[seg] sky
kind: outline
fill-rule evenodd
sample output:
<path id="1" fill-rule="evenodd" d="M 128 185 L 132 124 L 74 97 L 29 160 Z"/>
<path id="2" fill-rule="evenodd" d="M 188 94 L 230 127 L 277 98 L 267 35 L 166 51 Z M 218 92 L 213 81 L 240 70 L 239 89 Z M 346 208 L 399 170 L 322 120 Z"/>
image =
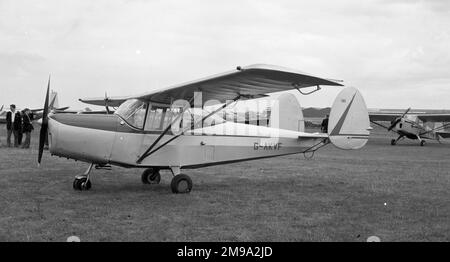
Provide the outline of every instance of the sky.
<path id="1" fill-rule="evenodd" d="M 234 69 L 235 67 L 259 63 L 272 64 L 295 69 L 325 78 L 342 79 L 346 85 L 360 89 L 369 108 L 403 108 L 450 109 L 450 0 L 394 0 L 288 1 L 240 0 L 236 1 L 192 0 L 179 1 L 169 0 L 154 1 L 128 0 L 48 0 L 42 1 L 0 0 L 0 105 L 14 103 L 20 108 L 42 108 L 48 78 L 51 73 L 51 88 L 59 93 L 59 105 L 79 109 L 86 107 L 77 98 L 88 97 L 117 96 L 138 94 Z M 324 87 L 321 91 L 309 96 L 298 96 L 303 107 L 318 107 L 331 106 L 334 98 L 341 89 L 336 87 Z"/>

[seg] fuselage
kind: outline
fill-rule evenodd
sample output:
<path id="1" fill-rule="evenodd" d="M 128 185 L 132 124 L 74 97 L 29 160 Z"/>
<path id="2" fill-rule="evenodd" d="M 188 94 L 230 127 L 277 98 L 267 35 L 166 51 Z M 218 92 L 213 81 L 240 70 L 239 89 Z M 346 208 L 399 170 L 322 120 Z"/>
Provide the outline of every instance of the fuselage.
<path id="1" fill-rule="evenodd" d="M 416 139 L 423 138 L 434 139 L 434 133 L 430 132 L 427 132 L 426 128 L 424 126 L 420 121 L 416 115 L 407 115 L 400 120 L 392 130 L 396 131 L 399 135 L 404 136 L 410 139 Z"/>
<path id="2" fill-rule="evenodd" d="M 150 120 L 141 128 L 137 128 L 131 125 L 121 117 L 115 114 L 111 115 L 56 114 L 49 116 L 49 144 L 51 154 L 59 156 L 97 164 L 110 164 L 128 167 L 166 167 L 177 166 L 186 168 L 204 166 L 291 154 L 302 152 L 308 148 L 319 142 L 320 138 L 303 140 L 299 139 L 299 132 L 230 122 L 226 121 L 212 126 L 200 127 L 185 132 L 172 141 L 144 159 L 141 163 L 136 163 L 142 154 L 156 141 L 163 131 L 147 128 L 151 125 Z M 169 130 L 157 144 L 160 145 L 176 136 Z"/>

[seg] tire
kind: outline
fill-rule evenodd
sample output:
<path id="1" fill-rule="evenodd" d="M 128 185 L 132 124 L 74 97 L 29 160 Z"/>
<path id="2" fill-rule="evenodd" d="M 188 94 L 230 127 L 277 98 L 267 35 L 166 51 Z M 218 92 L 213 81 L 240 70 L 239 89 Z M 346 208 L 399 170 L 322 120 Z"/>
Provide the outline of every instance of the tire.
<path id="1" fill-rule="evenodd" d="M 395 145 L 396 144 L 396 140 L 394 139 L 391 140 L 391 145 Z"/>
<path id="2" fill-rule="evenodd" d="M 90 190 L 92 186 L 90 180 L 86 182 L 86 178 L 82 178 L 84 179 L 81 179 L 81 184 L 80 182 L 81 190 Z M 83 184 L 83 183 L 86 183 L 84 187 Z"/>
<path id="3" fill-rule="evenodd" d="M 174 176 L 171 182 L 171 188 L 172 192 L 176 194 L 179 193 L 189 193 L 192 189 L 193 184 L 191 178 L 188 176 L 184 174 L 179 174 L 179 175 Z"/>
<path id="4" fill-rule="evenodd" d="M 420 142 L 420 146 L 424 146 L 425 144 L 425 140 L 423 140 Z"/>
<path id="5" fill-rule="evenodd" d="M 88 181 L 87 180 L 87 178 L 76 178 L 73 183 L 73 188 L 76 190 L 82 191 L 83 190 L 87 190 L 91 189 L 92 185 L 90 181 Z M 83 187 L 83 183 L 85 183 L 87 183 L 85 184 Z"/>
<path id="6" fill-rule="evenodd" d="M 142 183 L 147 184 L 159 184 L 161 180 L 161 177 L 158 169 L 148 168 L 142 173 L 141 177 Z"/>
<path id="7" fill-rule="evenodd" d="M 79 183 L 79 179 L 74 179 L 73 184 L 73 189 L 76 190 L 81 190 L 81 184 Z"/>

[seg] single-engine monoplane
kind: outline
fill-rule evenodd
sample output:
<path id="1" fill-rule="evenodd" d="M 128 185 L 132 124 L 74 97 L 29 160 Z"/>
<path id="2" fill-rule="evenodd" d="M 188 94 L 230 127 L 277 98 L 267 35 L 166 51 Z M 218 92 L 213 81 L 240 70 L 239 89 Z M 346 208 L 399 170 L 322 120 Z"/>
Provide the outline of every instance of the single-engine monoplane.
<path id="1" fill-rule="evenodd" d="M 47 131 L 51 155 L 87 162 L 89 166 L 84 174 L 77 175 L 73 183 L 73 188 L 77 190 L 87 190 L 91 188 L 90 174 L 93 167 L 109 169 L 113 165 L 128 168 L 144 168 L 141 178 L 143 183 L 148 184 L 160 183 L 160 170 L 170 170 L 173 175 L 171 189 L 173 193 L 189 193 L 193 186 L 191 178 L 183 172 L 188 169 L 292 154 L 313 152 L 330 143 L 341 149 L 359 149 L 365 145 L 369 137 L 370 124 L 366 105 L 362 96 L 357 89 L 350 87 L 345 88 L 340 92 L 332 105 L 327 133 L 310 133 L 285 129 L 281 126 L 277 127 L 276 116 L 270 126 L 260 126 L 234 122 L 220 117 L 218 113 L 240 100 L 245 100 L 263 97 L 273 92 L 296 90 L 305 95 L 320 90 L 322 86 L 343 86 L 335 81 L 310 75 L 299 71 L 271 65 L 256 64 L 244 67 L 238 67 L 234 70 L 195 81 L 153 91 L 140 95 L 108 99 L 108 105 L 118 107 L 114 114 L 66 114 L 50 113 L 45 109 L 40 136 L 38 163 L 41 163 L 45 138 Z M 81 99 L 81 101 L 105 105 L 104 99 Z M 272 115 L 279 111 L 279 118 L 289 117 L 285 111 L 272 108 Z M 48 108 L 49 79 L 44 109 Z M 287 112 L 291 114 L 299 114 L 302 112 Z"/>
<path id="2" fill-rule="evenodd" d="M 397 133 L 398 137 L 395 139 L 391 139 L 391 145 L 396 145 L 398 141 L 406 138 L 419 141 L 420 146 L 424 146 L 426 139 L 441 141 L 441 139 L 450 137 L 450 133 L 445 130 L 450 127 L 450 114 L 446 113 L 409 113 L 412 108 L 408 108 L 405 112 L 370 112 L 369 117 L 371 122 L 388 130 Z M 382 124 L 382 122 L 386 122 L 391 123 L 388 125 Z"/>

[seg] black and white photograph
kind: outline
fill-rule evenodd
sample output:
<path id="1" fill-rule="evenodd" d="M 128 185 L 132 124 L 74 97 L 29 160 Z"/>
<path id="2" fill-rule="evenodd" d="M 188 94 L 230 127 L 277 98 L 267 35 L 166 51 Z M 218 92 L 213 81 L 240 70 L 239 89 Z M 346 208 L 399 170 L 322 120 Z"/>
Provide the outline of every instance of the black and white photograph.
<path id="1" fill-rule="evenodd" d="M 205 0 L 0 0 L 0 242 L 111 242 L 180 243 L 168 253 L 173 257 L 192 257 L 203 260 L 224 257 L 269 257 L 281 254 L 271 242 L 450 242 L 450 2 L 442 0 L 342 0 L 338 1 L 252 0 L 209 1 Z M 228 243 L 213 248 L 208 243 Z"/>

